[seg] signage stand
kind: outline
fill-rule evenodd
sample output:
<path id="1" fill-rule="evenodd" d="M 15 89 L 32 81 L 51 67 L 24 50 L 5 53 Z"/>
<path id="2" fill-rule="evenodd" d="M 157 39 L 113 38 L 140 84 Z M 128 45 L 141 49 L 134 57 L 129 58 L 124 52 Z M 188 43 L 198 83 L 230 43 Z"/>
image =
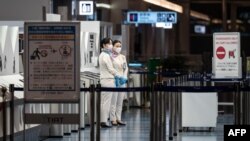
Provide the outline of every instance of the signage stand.
<path id="1" fill-rule="evenodd" d="M 80 79 L 80 22 L 27 22 L 24 27 L 25 31 L 25 58 L 24 89 L 24 133 L 25 131 L 25 124 L 78 124 L 79 140 L 81 139 L 80 128 Z M 63 104 L 61 103 L 69 104 L 78 104 L 78 113 L 45 113 L 47 114 L 39 113 L 26 113 L 26 104 Z M 10 92 L 14 94 L 14 89 Z M 25 141 L 25 134 L 24 139 Z"/>
<path id="2" fill-rule="evenodd" d="M 236 32 L 223 32 L 221 33 L 214 33 L 213 38 L 213 53 L 212 64 L 213 64 L 212 68 L 213 75 L 213 79 L 238 79 L 242 78 L 242 60 L 240 52 L 241 51 L 240 46 L 240 34 Z"/>
<path id="3" fill-rule="evenodd" d="M 80 107 L 81 109 L 80 105 L 80 101 L 75 103 L 61 102 L 60 103 L 61 105 L 62 103 L 67 104 L 78 104 L 79 112 L 75 114 L 59 114 L 61 113 L 55 114 L 30 114 L 32 113 L 27 114 L 25 108 L 26 110 L 26 104 L 34 104 L 34 102 L 25 101 L 24 99 L 24 107 L 23 111 L 24 119 L 23 124 L 24 122 L 23 129 L 23 140 L 25 141 L 26 137 L 26 133 L 25 132 L 26 128 L 26 124 L 44 124 L 44 123 L 52 125 L 53 124 L 77 124 L 78 126 L 78 132 L 79 136 L 78 140 L 80 141 L 81 137 L 80 126 Z M 43 101 L 39 102 L 38 100 L 36 103 L 36 104 L 41 103 L 46 103 Z M 54 103 L 48 102 L 51 104 L 59 104 L 59 103 Z M 14 96 L 14 91 L 12 91 L 11 92 Z M 39 122 L 39 120 L 42 120 L 42 122 Z"/>
<path id="4" fill-rule="evenodd" d="M 234 112 L 235 124 L 241 124 L 242 122 L 241 117 L 242 103 L 242 94 L 239 89 L 240 85 L 241 85 L 242 75 L 242 65 L 240 37 L 240 33 L 236 32 L 221 32 L 217 33 L 213 33 L 213 47 L 212 70 L 214 82 L 226 82 L 231 83 L 237 88 L 237 92 L 233 93 Z"/>

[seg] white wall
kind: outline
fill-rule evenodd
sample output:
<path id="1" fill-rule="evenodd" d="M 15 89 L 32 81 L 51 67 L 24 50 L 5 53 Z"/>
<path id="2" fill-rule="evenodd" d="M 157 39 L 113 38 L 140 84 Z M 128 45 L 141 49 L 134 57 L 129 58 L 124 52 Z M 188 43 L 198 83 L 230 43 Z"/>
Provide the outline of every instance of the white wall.
<path id="1" fill-rule="evenodd" d="M 18 32 L 18 27 L 16 26 L 17 27 L 0 26 L 0 76 L 5 75 L 19 74 L 19 51 Z"/>
<path id="2" fill-rule="evenodd" d="M 42 20 L 42 7 L 44 6 L 46 7 L 46 11 L 49 12 L 50 8 L 50 0 L 0 0 L 0 20 L 22 20 L 20 21 L 27 20 Z"/>

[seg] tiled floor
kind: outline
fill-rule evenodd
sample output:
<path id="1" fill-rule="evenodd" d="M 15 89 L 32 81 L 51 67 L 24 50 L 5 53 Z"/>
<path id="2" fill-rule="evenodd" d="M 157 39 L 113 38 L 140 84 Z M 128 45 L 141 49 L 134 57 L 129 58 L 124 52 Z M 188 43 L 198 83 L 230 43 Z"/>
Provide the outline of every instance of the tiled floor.
<path id="1" fill-rule="evenodd" d="M 125 111 L 123 115 L 123 119 L 127 122 L 127 125 L 123 127 L 117 126 L 119 127 L 114 127 L 110 129 L 101 129 L 101 141 L 149 141 L 150 123 L 150 111 L 146 109 L 130 109 L 129 111 Z M 200 132 L 196 131 L 192 132 L 187 132 L 179 133 L 177 137 L 175 137 L 173 141 L 223 141 L 223 125 L 232 123 L 232 116 L 228 115 L 223 115 L 225 116 L 219 116 L 218 119 L 218 125 L 214 130 L 213 132 Z M 78 141 L 78 133 L 72 133 L 71 136 L 64 136 L 64 138 L 58 139 L 48 139 L 45 141 Z M 90 141 L 90 132 L 89 128 L 84 129 L 86 130 L 81 131 L 81 141 Z"/>

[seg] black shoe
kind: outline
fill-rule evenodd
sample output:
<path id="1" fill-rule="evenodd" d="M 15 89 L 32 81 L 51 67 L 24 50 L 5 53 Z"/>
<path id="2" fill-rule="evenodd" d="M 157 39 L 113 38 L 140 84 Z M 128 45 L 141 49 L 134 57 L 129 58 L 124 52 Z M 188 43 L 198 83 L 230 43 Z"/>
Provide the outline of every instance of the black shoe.
<path id="1" fill-rule="evenodd" d="M 126 123 L 122 121 L 118 121 L 117 119 L 117 124 L 120 125 L 121 125 L 125 126 L 126 124 Z"/>
<path id="2" fill-rule="evenodd" d="M 112 128 L 112 126 L 108 125 L 107 124 L 103 122 L 103 123 L 100 124 L 102 128 Z"/>

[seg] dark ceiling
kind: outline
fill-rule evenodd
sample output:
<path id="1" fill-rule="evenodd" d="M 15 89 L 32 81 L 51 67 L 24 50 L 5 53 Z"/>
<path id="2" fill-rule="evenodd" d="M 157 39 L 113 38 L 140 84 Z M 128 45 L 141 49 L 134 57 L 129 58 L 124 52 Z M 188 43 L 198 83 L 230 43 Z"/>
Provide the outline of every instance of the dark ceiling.
<path id="1" fill-rule="evenodd" d="M 222 2 L 224 1 L 226 2 L 227 18 L 230 19 L 231 11 L 231 6 L 235 6 L 237 7 L 236 16 L 237 14 L 237 19 L 246 20 L 248 20 L 250 17 L 250 0 L 190 0 L 191 4 L 190 6 L 192 10 L 194 10 L 198 12 L 200 12 L 207 15 L 211 18 L 214 19 L 214 18 L 218 19 L 222 19 Z M 181 0 L 177 0 L 178 2 L 183 1 Z"/>

